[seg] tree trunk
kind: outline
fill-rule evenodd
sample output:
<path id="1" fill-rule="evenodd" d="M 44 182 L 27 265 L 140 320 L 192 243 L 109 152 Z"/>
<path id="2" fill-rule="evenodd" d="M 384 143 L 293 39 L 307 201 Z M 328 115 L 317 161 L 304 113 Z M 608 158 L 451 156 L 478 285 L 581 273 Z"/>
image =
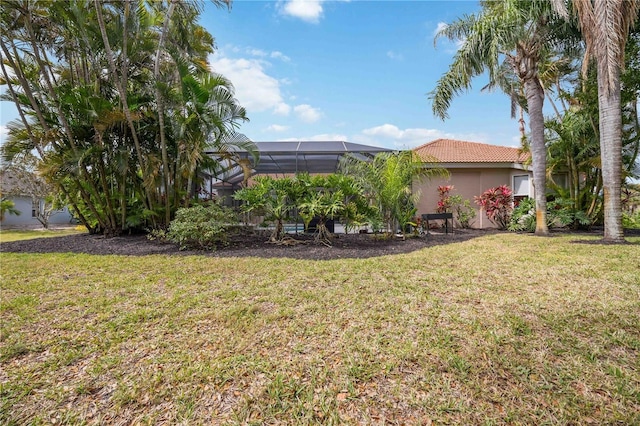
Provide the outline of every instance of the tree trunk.
<path id="1" fill-rule="evenodd" d="M 165 226 L 169 225 L 171 218 L 171 203 L 170 194 L 171 190 L 170 179 L 170 173 L 168 157 L 164 117 L 164 100 L 160 86 L 160 59 L 165 43 L 170 21 L 176 6 L 176 0 L 172 0 L 164 18 L 164 22 L 162 32 L 158 44 L 154 65 L 155 93 L 158 112 L 158 118 L 160 138 L 161 152 L 163 168 L 163 178 L 165 194 Z"/>
<path id="2" fill-rule="evenodd" d="M 99 0 L 95 0 L 94 3 L 96 9 L 98 22 L 105 49 L 107 59 L 112 78 L 122 102 L 123 110 L 134 144 L 138 162 L 144 177 L 149 171 L 146 162 L 144 159 L 136 128 L 134 125 L 132 116 L 128 106 L 127 93 L 117 72 L 117 68 L 115 62 L 115 56 L 109 41 L 102 13 L 102 5 Z M 148 185 L 143 185 L 146 198 L 145 203 L 147 208 L 152 209 L 154 206 L 150 193 L 150 189 Z M 126 58 L 123 58 L 123 62 L 126 63 Z"/>
<path id="3" fill-rule="evenodd" d="M 19 81 L 23 90 L 29 101 L 41 125 L 43 130 L 47 136 L 51 133 L 51 129 L 45 119 L 39 105 L 46 102 L 36 100 L 35 96 L 27 79 L 22 70 L 22 66 L 14 39 L 10 41 L 14 55 L 12 56 L 8 50 L 7 46 L 0 39 L 0 46 L 5 56 L 6 61 L 10 65 Z M 71 177 L 84 199 L 87 199 L 89 196 L 81 183 L 81 177 L 72 174 Z M 72 133 L 65 118 L 63 123 L 71 146 L 75 152 L 76 148 Z M 42 61 L 38 61 L 38 65 L 43 73 L 47 72 Z M 99 216 L 99 214 L 92 204 L 88 205 L 94 215 Z M 35 57 L 37 49 L 32 34 L 32 45 L 35 50 L 33 54 Z M 53 89 L 50 85 L 49 89 L 52 99 L 56 99 Z M 59 184 L 60 189 L 68 196 L 68 193 L 63 186 Z M 62 120 L 62 112 L 58 103 L 57 108 Z M 87 173 L 86 167 L 83 167 L 81 173 Z M 16 104 L 16 108 L 20 111 L 21 105 Z M 40 142 L 40 149 L 44 148 Z"/>
<path id="4" fill-rule="evenodd" d="M 22 72 L 22 68 L 19 65 L 19 59 L 15 45 L 12 45 L 15 58 L 15 62 L 14 60 L 4 43 L 0 40 L 0 46 L 5 56 L 4 59 L 13 70 L 20 83 L 25 95 L 28 99 L 44 131 L 48 133 L 50 130 L 39 107 L 39 104 L 36 100 L 29 84 L 26 78 Z M 22 107 L 17 103 L 16 107 L 19 111 Z"/>
<path id="5" fill-rule="evenodd" d="M 524 84 L 527 101 L 528 111 L 530 119 L 532 164 L 536 211 L 536 224 L 535 235 L 548 235 L 547 216 L 546 189 L 546 160 L 547 152 L 544 139 L 544 118 L 543 113 L 544 91 L 537 77 L 533 77 L 525 80 Z"/>
<path id="6" fill-rule="evenodd" d="M 614 88 L 607 87 L 607 83 L 601 76 L 607 75 L 599 69 L 602 65 L 598 64 L 598 92 L 601 160 L 602 164 L 602 177 L 604 193 L 604 241 L 613 242 L 624 242 L 622 223 L 621 186 L 622 180 L 622 127 L 620 82 L 619 78 L 613 78 Z M 615 67 L 617 71 L 619 77 L 619 67 Z"/>

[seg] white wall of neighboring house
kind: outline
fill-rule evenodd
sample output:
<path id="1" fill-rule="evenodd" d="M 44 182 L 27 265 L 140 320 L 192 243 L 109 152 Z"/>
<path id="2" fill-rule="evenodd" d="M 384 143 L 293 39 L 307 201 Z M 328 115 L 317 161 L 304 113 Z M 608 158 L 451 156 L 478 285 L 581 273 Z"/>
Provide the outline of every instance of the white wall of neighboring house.
<path id="1" fill-rule="evenodd" d="M 34 206 L 30 197 L 15 196 L 11 197 L 5 197 L 14 202 L 16 209 L 22 213 L 19 215 L 5 213 L 4 218 L 0 224 L 1 228 L 10 227 L 42 228 L 42 224 L 33 216 L 32 210 Z M 49 225 L 52 226 L 71 225 L 77 223 L 66 207 L 62 210 L 52 213 L 49 219 Z"/>

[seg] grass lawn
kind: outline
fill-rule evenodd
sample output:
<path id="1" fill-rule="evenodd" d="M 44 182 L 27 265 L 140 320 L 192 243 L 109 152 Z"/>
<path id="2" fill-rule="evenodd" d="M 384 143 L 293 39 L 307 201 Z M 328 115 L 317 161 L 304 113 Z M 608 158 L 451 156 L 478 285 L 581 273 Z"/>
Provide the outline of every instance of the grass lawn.
<path id="1" fill-rule="evenodd" d="M 80 231 L 74 228 L 67 229 L 55 229 L 49 230 L 43 229 L 31 230 L 33 229 L 19 230 L 4 230 L 0 231 L 0 242 L 8 242 L 20 240 L 55 237 L 74 234 L 82 233 L 87 231 Z"/>
<path id="2" fill-rule="evenodd" d="M 399 424 L 524 424 L 529 425 L 640 424 L 640 237 L 629 238 L 633 245 L 586 244 L 597 238 L 569 235 L 541 238 L 529 235 L 495 234 L 457 243 L 428 248 L 409 254 L 359 260 L 313 261 L 192 256 L 154 256 L 136 257 L 57 254 L 0 254 L 2 276 L 0 370 L 2 424 Z"/>

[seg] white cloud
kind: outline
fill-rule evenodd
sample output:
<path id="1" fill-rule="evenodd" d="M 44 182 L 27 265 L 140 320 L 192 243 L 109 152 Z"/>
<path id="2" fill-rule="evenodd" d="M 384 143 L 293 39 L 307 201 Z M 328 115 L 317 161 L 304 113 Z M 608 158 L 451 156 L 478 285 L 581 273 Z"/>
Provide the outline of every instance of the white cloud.
<path id="1" fill-rule="evenodd" d="M 280 125 L 276 124 L 272 124 L 266 128 L 267 131 L 276 132 L 281 132 L 285 131 L 289 129 L 289 126 Z"/>
<path id="2" fill-rule="evenodd" d="M 362 130 L 361 135 L 354 136 L 354 141 L 361 143 L 396 147 L 404 149 L 408 148 L 412 148 L 439 138 L 444 138 L 464 140 L 480 142 L 487 142 L 488 139 L 486 135 L 469 133 L 470 134 L 458 134 L 446 132 L 438 129 L 415 128 L 401 129 L 391 123 L 378 126 Z"/>
<path id="3" fill-rule="evenodd" d="M 278 51 L 274 51 L 270 53 L 270 57 L 275 59 L 279 59 L 283 61 L 284 62 L 290 62 L 291 59 L 287 56 L 282 53 L 283 52 Z"/>
<path id="4" fill-rule="evenodd" d="M 298 118 L 302 121 L 308 123 L 313 123 L 318 121 L 322 116 L 321 111 L 307 104 L 302 104 L 294 107 L 294 111 Z"/>
<path id="5" fill-rule="evenodd" d="M 441 41 L 444 46 L 446 52 L 450 54 L 455 54 L 462 46 L 467 38 L 458 39 L 453 41 L 449 41 L 446 37 L 442 36 L 439 40 Z M 448 24 L 444 22 L 438 22 L 437 26 L 433 32 L 433 38 L 443 29 L 447 28 Z"/>
<path id="6" fill-rule="evenodd" d="M 9 131 L 8 127 L 4 125 L 0 125 L 0 145 L 2 145 L 4 143 Z"/>
<path id="7" fill-rule="evenodd" d="M 402 61 L 401 60 L 405 59 L 401 53 L 397 53 L 393 51 L 389 51 L 388 50 L 387 55 L 390 59 Z"/>
<path id="8" fill-rule="evenodd" d="M 262 49 L 251 47 L 246 47 L 242 48 L 237 46 L 231 45 L 227 45 L 219 51 L 221 56 L 225 56 L 222 52 L 226 51 L 230 51 L 234 53 L 238 53 L 243 52 L 253 57 L 260 58 L 265 58 L 278 59 L 284 62 L 290 62 L 292 59 L 280 51 L 272 51 L 270 52 Z"/>
<path id="9" fill-rule="evenodd" d="M 256 59 L 233 59 L 218 55 L 210 57 L 210 61 L 212 69 L 230 79 L 234 86 L 236 91 L 236 96 L 240 103 L 246 108 L 249 113 L 253 111 L 259 112 L 264 111 L 271 111 L 276 114 L 281 115 L 288 115 L 292 108 L 284 102 L 280 87 L 280 82 L 275 78 L 269 75 L 265 71 L 263 61 Z"/>
<path id="10" fill-rule="evenodd" d="M 265 51 L 260 49 L 251 48 L 247 48 L 246 51 L 249 54 L 253 56 L 260 57 L 265 57 L 269 54 Z"/>
<path id="11" fill-rule="evenodd" d="M 323 13 L 323 9 L 322 4 L 324 0 L 286 0 L 284 4 L 280 3 L 280 13 L 297 18 L 310 23 L 318 23 Z"/>
<path id="12" fill-rule="evenodd" d="M 436 28 L 433 33 L 434 38 L 441 30 L 445 29 L 448 25 L 447 23 L 443 22 L 438 22 Z"/>
<path id="13" fill-rule="evenodd" d="M 383 125 L 363 130 L 362 133 L 369 136 L 377 136 L 387 138 L 398 138 L 402 136 L 402 132 L 397 126 L 389 124 L 385 124 Z"/>
<path id="14" fill-rule="evenodd" d="M 278 115 L 286 116 L 290 114 L 291 108 L 289 105 L 283 102 L 280 102 L 274 107 L 273 112 Z"/>

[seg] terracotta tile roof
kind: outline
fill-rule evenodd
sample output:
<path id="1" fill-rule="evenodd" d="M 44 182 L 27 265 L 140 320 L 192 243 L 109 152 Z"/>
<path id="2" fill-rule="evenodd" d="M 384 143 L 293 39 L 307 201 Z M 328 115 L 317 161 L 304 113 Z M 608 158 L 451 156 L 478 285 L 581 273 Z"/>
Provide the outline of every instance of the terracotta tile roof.
<path id="1" fill-rule="evenodd" d="M 431 158 L 436 158 L 439 162 L 448 163 L 522 163 L 529 158 L 529 154 L 521 153 L 519 148 L 491 145 L 482 143 L 462 141 L 449 139 L 438 139 L 413 149 L 424 161 L 429 162 Z"/>

